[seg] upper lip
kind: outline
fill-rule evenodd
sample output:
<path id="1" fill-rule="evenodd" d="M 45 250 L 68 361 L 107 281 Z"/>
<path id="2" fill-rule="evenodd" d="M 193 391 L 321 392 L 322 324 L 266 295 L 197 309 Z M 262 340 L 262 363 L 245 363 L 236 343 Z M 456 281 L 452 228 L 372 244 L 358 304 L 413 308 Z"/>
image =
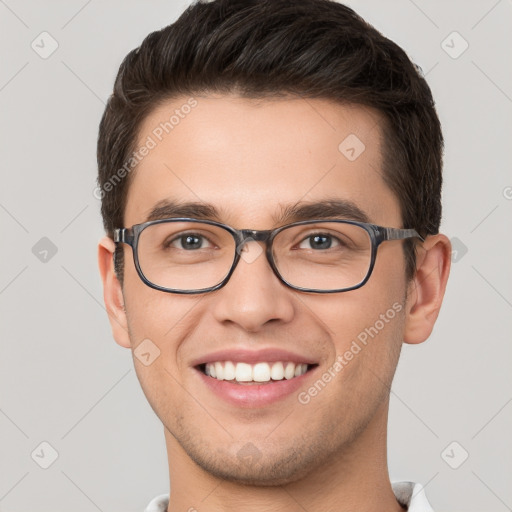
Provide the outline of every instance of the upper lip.
<path id="1" fill-rule="evenodd" d="M 317 361 L 310 357 L 284 350 L 275 348 L 268 348 L 259 350 L 237 349 L 226 349 L 218 351 L 199 357 L 192 361 L 191 366 L 197 366 L 203 364 L 223 361 L 242 362 L 253 364 L 260 362 L 292 362 L 298 364 L 302 363 L 311 364 L 317 364 Z"/>

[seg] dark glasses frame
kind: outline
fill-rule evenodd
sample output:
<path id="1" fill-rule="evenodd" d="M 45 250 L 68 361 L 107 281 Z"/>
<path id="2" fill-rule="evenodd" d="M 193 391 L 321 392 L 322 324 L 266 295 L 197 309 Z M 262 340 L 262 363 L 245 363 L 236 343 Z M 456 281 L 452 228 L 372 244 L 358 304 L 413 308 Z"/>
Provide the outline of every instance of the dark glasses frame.
<path id="1" fill-rule="evenodd" d="M 278 227 L 272 230 L 256 230 L 246 229 L 238 230 L 228 225 L 214 221 L 180 217 L 154 220 L 134 225 L 130 228 L 119 228 L 114 230 L 114 240 L 115 244 L 122 243 L 131 246 L 133 254 L 135 267 L 140 278 L 148 286 L 154 289 L 168 293 L 187 294 L 194 294 L 205 293 L 217 290 L 226 285 L 238 264 L 240 260 L 243 247 L 249 241 L 266 242 L 266 257 L 274 273 L 282 283 L 291 288 L 298 291 L 314 293 L 339 293 L 354 290 L 363 286 L 370 279 L 376 260 L 377 250 L 381 243 L 392 240 L 404 240 L 417 237 L 422 243 L 424 239 L 415 229 L 404 229 L 385 227 L 367 223 L 349 220 L 331 219 L 315 219 L 296 222 Z M 272 246 L 274 238 L 282 231 L 294 226 L 305 225 L 315 223 L 334 223 L 354 225 L 363 228 L 369 235 L 371 242 L 371 258 L 368 272 L 362 281 L 352 287 L 330 290 L 324 290 L 305 288 L 292 285 L 283 278 L 276 267 L 272 253 Z M 187 222 L 207 224 L 224 229 L 231 234 L 235 242 L 235 251 L 233 263 L 229 271 L 221 282 L 211 287 L 191 290 L 179 290 L 163 287 L 153 283 L 147 279 L 141 268 L 138 255 L 138 246 L 140 234 L 147 228 L 152 225 L 171 222 Z"/>

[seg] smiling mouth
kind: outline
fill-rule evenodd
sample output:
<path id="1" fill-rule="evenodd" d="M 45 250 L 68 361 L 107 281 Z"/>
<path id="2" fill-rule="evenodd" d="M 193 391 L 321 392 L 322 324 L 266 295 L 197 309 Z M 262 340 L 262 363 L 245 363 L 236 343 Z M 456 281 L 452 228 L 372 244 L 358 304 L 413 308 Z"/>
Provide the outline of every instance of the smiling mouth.
<path id="1" fill-rule="evenodd" d="M 196 366 L 197 369 L 207 376 L 217 380 L 222 380 L 237 384 L 243 384 L 247 385 L 256 384 L 264 384 L 286 380 L 290 380 L 303 375 L 318 365 L 317 364 L 295 363 L 287 361 L 269 362 L 260 362 L 252 364 L 242 362 L 222 361 L 207 363 Z"/>

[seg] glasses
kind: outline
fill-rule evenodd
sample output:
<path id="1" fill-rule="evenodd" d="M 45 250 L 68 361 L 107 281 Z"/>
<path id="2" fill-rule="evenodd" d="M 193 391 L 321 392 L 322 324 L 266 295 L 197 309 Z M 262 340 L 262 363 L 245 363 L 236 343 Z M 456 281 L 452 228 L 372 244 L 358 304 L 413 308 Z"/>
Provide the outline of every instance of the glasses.
<path id="1" fill-rule="evenodd" d="M 245 244 L 252 241 L 265 242 L 267 260 L 276 276 L 288 287 L 304 292 L 323 293 L 343 292 L 359 288 L 367 282 L 373 270 L 379 245 L 384 241 L 416 238 L 425 241 L 414 229 L 402 229 L 390 228 L 349 220 L 309 220 L 292 223 L 272 230 L 238 230 L 224 224 L 213 221 L 188 218 L 171 218 L 151 221 L 125 228 L 114 229 L 114 242 L 127 244 L 132 247 L 135 267 L 142 281 L 152 288 L 166 292 L 182 294 L 193 294 L 214 291 L 224 286 L 229 280 L 241 258 L 250 263 L 248 252 L 243 251 Z"/>

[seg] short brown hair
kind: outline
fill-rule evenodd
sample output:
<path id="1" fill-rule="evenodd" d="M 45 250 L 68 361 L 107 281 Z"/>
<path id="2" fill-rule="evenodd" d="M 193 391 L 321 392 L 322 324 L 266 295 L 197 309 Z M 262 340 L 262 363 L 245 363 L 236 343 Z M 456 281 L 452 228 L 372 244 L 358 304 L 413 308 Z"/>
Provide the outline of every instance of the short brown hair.
<path id="1" fill-rule="evenodd" d="M 438 233 L 441 217 L 441 197 L 443 137 L 431 92 L 419 69 L 399 46 L 385 37 L 348 7 L 332 0 L 199 0 L 190 5 L 175 23 L 148 35 L 139 47 L 128 54 L 119 68 L 114 87 L 100 123 L 97 152 L 98 166 L 98 184 L 102 200 L 101 211 L 106 232 L 111 237 L 115 228 L 122 227 L 130 175 L 106 189 L 134 151 L 141 123 L 161 101 L 184 95 L 235 92 L 245 98 L 260 98 L 291 94 L 377 108 L 385 120 L 382 176 L 400 203 L 403 227 L 416 229 L 422 236 Z M 406 240 L 406 276 L 411 279 L 415 271 L 415 243 Z M 122 261 L 119 257 L 115 267 L 122 280 Z"/>

